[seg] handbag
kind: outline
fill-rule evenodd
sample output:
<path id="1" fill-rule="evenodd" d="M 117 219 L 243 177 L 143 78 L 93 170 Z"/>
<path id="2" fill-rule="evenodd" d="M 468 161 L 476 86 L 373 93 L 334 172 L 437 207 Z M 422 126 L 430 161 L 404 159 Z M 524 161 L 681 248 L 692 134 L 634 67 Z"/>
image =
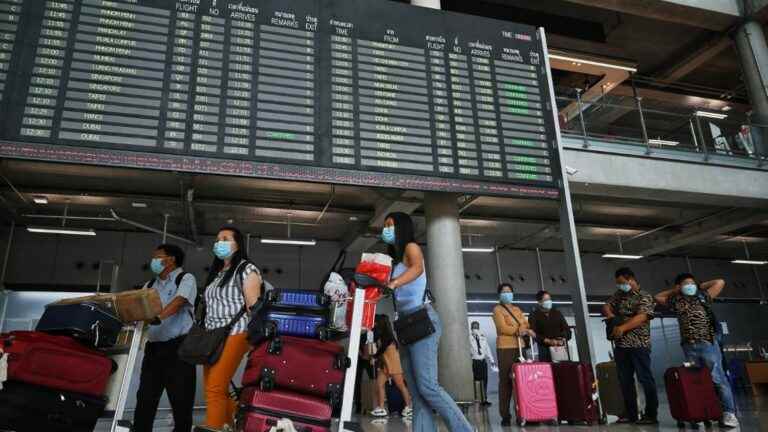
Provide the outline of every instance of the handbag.
<path id="1" fill-rule="evenodd" d="M 570 355 L 567 346 L 550 346 L 549 348 L 551 360 L 553 362 L 570 361 Z"/>
<path id="2" fill-rule="evenodd" d="M 398 342 L 404 345 L 410 345 L 428 337 L 437 332 L 430 317 L 426 306 L 423 306 L 416 311 L 402 317 L 398 316 L 398 319 L 394 321 L 394 327 Z M 424 303 L 428 297 L 432 298 L 430 291 L 426 288 L 423 299 Z M 393 296 L 393 303 L 395 312 L 397 313 L 397 308 L 394 294 Z"/>
<path id="3" fill-rule="evenodd" d="M 245 303 L 245 297 L 243 293 L 244 278 L 241 271 L 241 267 L 246 262 L 242 262 L 237 268 L 235 274 L 240 279 L 240 292 L 243 298 L 243 307 L 225 326 L 212 329 L 205 329 L 205 308 L 207 307 L 204 293 L 199 306 L 202 310 L 199 319 L 194 323 L 191 329 L 178 349 L 178 356 L 181 360 L 194 365 L 214 365 L 219 359 L 223 351 L 226 340 L 230 333 L 233 326 L 243 317 L 247 310 Z"/>

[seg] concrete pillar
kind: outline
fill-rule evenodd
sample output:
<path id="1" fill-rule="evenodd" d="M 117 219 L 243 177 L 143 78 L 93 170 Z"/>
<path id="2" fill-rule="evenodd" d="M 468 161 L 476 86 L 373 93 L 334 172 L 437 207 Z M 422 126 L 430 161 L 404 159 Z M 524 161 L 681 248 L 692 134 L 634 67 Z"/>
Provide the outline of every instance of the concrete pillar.
<path id="1" fill-rule="evenodd" d="M 742 25 L 736 32 L 734 36 L 740 56 L 744 80 L 752 107 L 753 113 L 751 122 L 763 126 L 755 129 L 758 133 L 753 133 L 753 139 L 755 143 L 756 152 L 763 157 L 768 156 L 768 47 L 761 23 L 750 19 Z"/>
<path id="2" fill-rule="evenodd" d="M 457 195 L 445 193 L 426 193 L 424 204 L 426 219 L 427 245 L 427 270 L 428 282 L 435 298 L 434 305 L 443 323 L 443 333 L 440 341 L 438 365 L 440 382 L 456 401 L 467 402 L 474 400 L 472 367 L 470 353 L 465 283 Z"/>

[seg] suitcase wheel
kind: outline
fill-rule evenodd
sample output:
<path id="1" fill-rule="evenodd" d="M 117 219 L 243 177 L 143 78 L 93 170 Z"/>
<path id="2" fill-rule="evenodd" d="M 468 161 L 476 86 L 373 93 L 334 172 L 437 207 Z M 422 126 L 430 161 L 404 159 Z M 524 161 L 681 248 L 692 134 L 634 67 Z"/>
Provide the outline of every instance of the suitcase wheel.
<path id="1" fill-rule="evenodd" d="M 706 428 L 708 428 L 712 427 L 712 421 L 708 420 L 704 421 L 704 424 Z"/>
<path id="2" fill-rule="evenodd" d="M 267 348 L 267 353 L 275 355 L 279 355 L 282 350 L 283 345 L 282 340 L 281 338 L 277 337 L 275 337 L 275 338 L 271 340 Z"/>
<path id="3" fill-rule="evenodd" d="M 334 364 L 334 368 L 340 370 L 345 370 L 351 367 L 351 359 L 348 357 L 343 353 L 339 353 L 336 357 Z"/>
<path id="4" fill-rule="evenodd" d="M 271 375 L 267 374 L 263 374 L 261 379 L 260 382 L 260 390 L 265 391 L 270 391 L 274 389 L 275 387 L 275 383 L 274 379 Z"/>
<path id="5" fill-rule="evenodd" d="M 333 385 L 328 387 L 327 397 L 331 406 L 335 407 L 340 405 L 343 398 L 341 386 L 333 386 Z"/>
<path id="6" fill-rule="evenodd" d="M 268 321 L 264 323 L 264 334 L 265 338 L 270 339 L 274 338 L 277 334 L 277 324 L 273 321 Z"/>
<path id="7" fill-rule="evenodd" d="M 677 427 L 681 429 L 684 429 L 685 427 L 685 423 L 681 421 L 678 421 L 677 423 Z"/>

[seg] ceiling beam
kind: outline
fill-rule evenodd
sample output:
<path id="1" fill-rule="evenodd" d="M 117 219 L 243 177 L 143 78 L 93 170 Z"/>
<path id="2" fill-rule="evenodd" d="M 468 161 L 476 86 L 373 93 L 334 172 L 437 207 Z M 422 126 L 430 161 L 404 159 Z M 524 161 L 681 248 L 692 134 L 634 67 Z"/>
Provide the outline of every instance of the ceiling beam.
<path id="1" fill-rule="evenodd" d="M 657 255 L 687 246 L 702 243 L 713 239 L 725 234 L 753 225 L 761 223 L 768 220 L 768 213 L 745 209 L 739 209 L 732 212 L 724 213 L 717 217 L 707 218 L 697 223 L 689 225 L 677 232 L 671 233 L 663 231 L 632 243 L 631 248 L 632 253 L 644 256 Z"/>
<path id="2" fill-rule="evenodd" d="M 399 197 L 402 199 L 394 200 L 383 200 L 378 202 L 373 217 L 370 218 L 367 225 L 356 225 L 351 228 L 342 240 L 341 245 L 342 248 L 350 251 L 363 251 L 368 249 L 379 241 L 378 237 L 371 234 L 378 228 L 383 226 L 386 216 L 394 212 L 402 212 L 407 214 L 411 214 L 419 208 L 422 204 L 421 200 L 408 199 L 406 191 Z"/>
<path id="3" fill-rule="evenodd" d="M 675 82 L 691 73 L 726 49 L 732 46 L 732 39 L 727 35 L 717 35 L 717 36 L 700 45 L 694 50 L 685 55 L 681 58 L 677 56 L 670 61 L 671 65 L 653 76 L 659 80 L 667 82 Z"/>
<path id="4" fill-rule="evenodd" d="M 595 8 L 611 10 L 617 12 L 644 17 L 656 20 L 686 25 L 716 31 L 725 31 L 739 19 L 741 13 L 740 0 L 701 0 L 694 2 L 687 0 L 565 0 L 565 1 Z"/>

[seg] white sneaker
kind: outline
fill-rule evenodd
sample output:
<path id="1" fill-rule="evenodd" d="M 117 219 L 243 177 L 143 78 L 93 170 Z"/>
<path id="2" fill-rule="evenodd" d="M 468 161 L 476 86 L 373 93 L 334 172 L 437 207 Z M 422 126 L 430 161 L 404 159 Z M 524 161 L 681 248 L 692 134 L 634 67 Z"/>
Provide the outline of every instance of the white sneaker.
<path id="1" fill-rule="evenodd" d="M 735 428 L 739 427 L 739 421 L 735 415 L 734 413 L 726 412 L 725 412 L 722 417 L 721 424 L 723 427 L 731 428 Z"/>
<path id="2" fill-rule="evenodd" d="M 382 407 L 378 407 L 373 410 L 370 414 L 375 417 L 386 417 L 389 415 L 387 410 Z"/>
<path id="3" fill-rule="evenodd" d="M 413 416 L 413 410 L 411 407 L 407 406 L 406 406 L 401 413 L 401 416 L 405 418 L 408 418 Z"/>

